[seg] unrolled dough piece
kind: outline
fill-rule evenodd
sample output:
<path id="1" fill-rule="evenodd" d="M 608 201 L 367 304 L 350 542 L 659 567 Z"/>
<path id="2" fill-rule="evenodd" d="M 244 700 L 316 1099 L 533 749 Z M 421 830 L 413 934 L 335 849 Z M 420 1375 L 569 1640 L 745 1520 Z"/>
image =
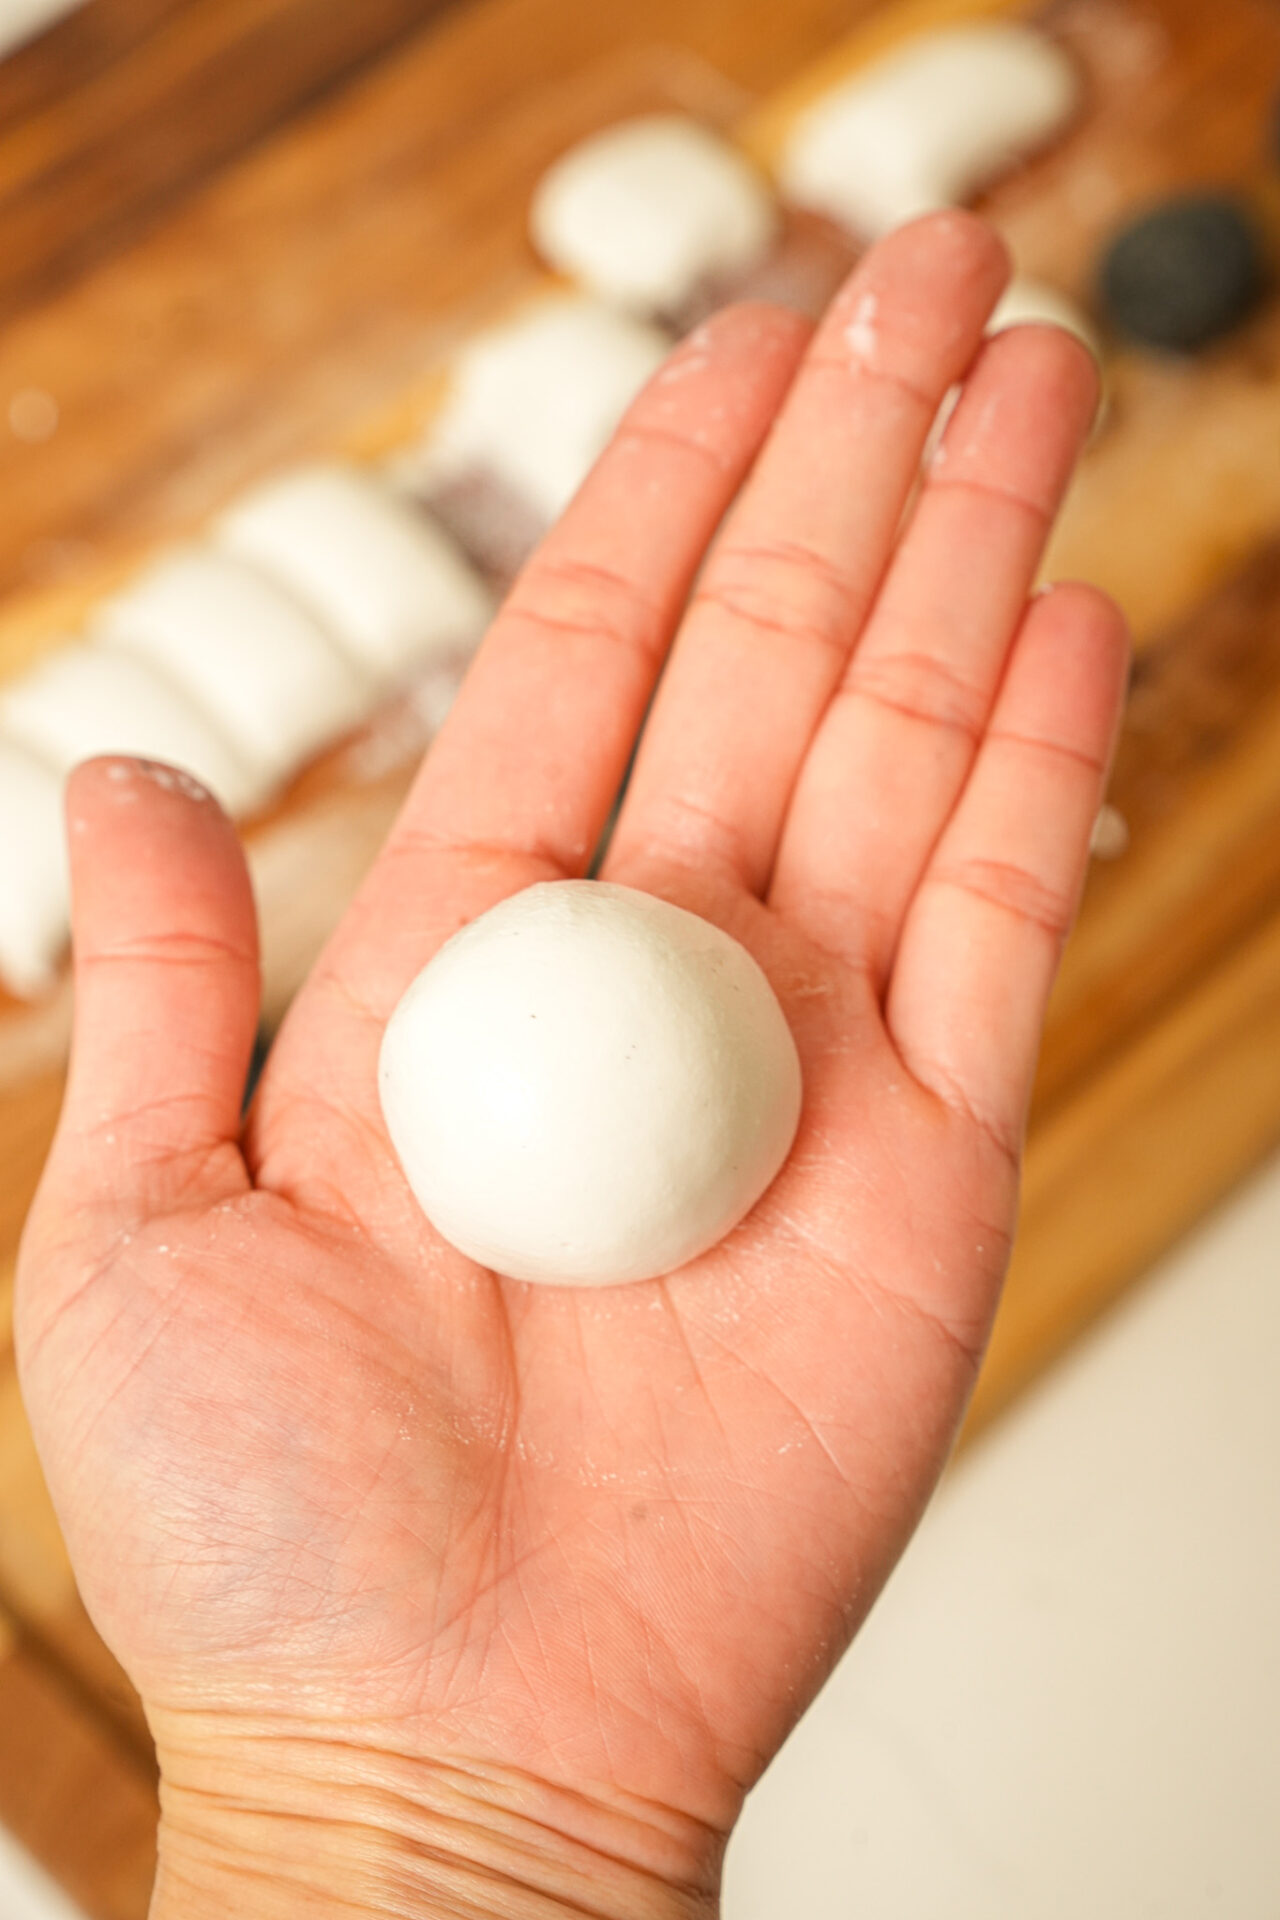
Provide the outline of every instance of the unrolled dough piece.
<path id="1" fill-rule="evenodd" d="M 69 931 L 69 900 L 60 776 L 15 744 L 0 740 L 0 983 L 16 997 L 33 997 L 51 982 Z"/>
<path id="2" fill-rule="evenodd" d="M 1102 346 L 1097 333 L 1087 316 L 1064 293 L 1041 282 L 1018 278 L 1011 283 L 995 308 L 987 329 L 990 336 L 1022 324 L 1044 324 L 1057 326 L 1074 335 L 1101 364 Z"/>
<path id="3" fill-rule="evenodd" d="M 48 656 L 24 676 L 0 689 L 0 729 L 63 774 L 81 760 L 104 754 L 136 756 L 172 764 L 196 776 L 233 815 L 252 811 L 265 798 L 263 782 L 210 720 L 180 690 L 145 661 L 112 647 L 71 643 Z"/>
<path id="4" fill-rule="evenodd" d="M 786 1019 L 762 970 L 732 937 L 696 916 L 640 892 L 591 880 L 539 884 L 501 903 L 447 942 L 404 995 L 385 1031 L 379 1067 L 382 1107 L 394 1147 L 421 1207 L 442 1236 L 482 1265 L 517 1279 L 595 1287 L 664 1274 L 714 1245 L 746 1215 L 781 1168 L 795 1135 L 801 1104 L 800 1063 Z"/>
<path id="5" fill-rule="evenodd" d="M 492 616 L 492 597 L 448 536 L 417 507 L 401 499 L 376 478 L 350 466 L 317 464 L 299 469 L 259 487 L 231 506 L 214 528 L 215 539 L 226 550 L 261 568 L 304 602 L 358 664 L 384 688 L 394 687 L 444 656 L 475 645 Z"/>
<path id="6" fill-rule="evenodd" d="M 926 212 L 965 202 L 1013 163 L 1051 138 L 1073 114 L 1080 93 L 1077 72 L 1068 55 L 1041 31 L 1015 22 L 984 22 L 923 35 L 900 46 L 823 97 L 798 120 L 779 162 L 779 182 L 786 197 L 825 212 L 870 238 Z"/>
<path id="7" fill-rule="evenodd" d="M 226 732 L 269 788 L 279 785 L 319 748 L 356 725 L 369 712 L 377 697 L 372 681 L 352 663 L 304 606 L 266 575 L 231 555 L 203 547 L 169 554 L 143 573 L 128 589 L 103 604 L 93 626 L 94 637 L 149 658 Z"/>
<path id="8" fill-rule="evenodd" d="M 447 399 L 423 446 L 398 463 L 400 477 L 429 495 L 433 485 L 466 474 L 490 472 L 549 524 L 568 503 L 613 434 L 628 404 L 665 358 L 671 342 L 659 329 L 585 296 L 567 295 L 543 298 L 508 322 L 479 335 L 460 353 Z"/>
<path id="9" fill-rule="evenodd" d="M 629 119 L 592 136 L 561 157 L 544 176 L 534 196 L 530 218 L 533 241 L 546 261 L 602 298 L 642 313 L 673 315 L 715 277 L 748 271 L 767 254 L 777 233 L 777 216 L 770 189 L 744 156 L 700 123 L 675 113 Z"/>

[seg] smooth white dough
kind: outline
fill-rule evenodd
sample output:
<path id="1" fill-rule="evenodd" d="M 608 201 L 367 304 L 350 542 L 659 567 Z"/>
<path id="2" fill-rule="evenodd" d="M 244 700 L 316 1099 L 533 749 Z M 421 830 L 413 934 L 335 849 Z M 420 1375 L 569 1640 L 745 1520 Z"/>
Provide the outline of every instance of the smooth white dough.
<path id="1" fill-rule="evenodd" d="M 112 647 L 70 643 L 0 690 L 0 729 L 63 774 L 80 761 L 103 754 L 129 755 L 164 762 L 184 769 L 206 786 L 232 815 L 253 811 L 265 797 L 265 784 L 215 725 L 181 691 L 144 660 Z"/>
<path id="2" fill-rule="evenodd" d="M 100 607 L 92 627 L 93 637 L 149 658 L 222 728 L 269 786 L 279 785 L 318 749 L 365 718 L 377 698 L 373 683 L 338 647 L 308 610 L 268 576 L 234 556 L 195 546 L 164 557 Z"/>
<path id="3" fill-rule="evenodd" d="M 446 655 L 475 645 L 493 615 L 492 597 L 451 539 L 420 509 L 400 498 L 376 477 L 337 463 L 303 467 L 255 489 L 227 509 L 212 531 L 219 545 L 266 572 L 303 601 L 351 657 L 383 687 L 390 689 Z"/>
<path id="4" fill-rule="evenodd" d="M 1065 294 L 1040 282 L 1019 278 L 1012 281 L 991 315 L 986 330 L 988 339 L 1014 327 L 1026 324 L 1043 324 L 1056 326 L 1070 333 L 1088 349 L 1102 369 L 1103 355 L 1101 340 L 1086 316 Z M 957 383 L 949 390 L 938 411 L 925 451 L 926 463 L 934 457 L 961 397 L 963 387 Z M 1104 385 L 1100 390 L 1094 429 L 1096 434 L 1102 424 L 1108 407 Z"/>
<path id="5" fill-rule="evenodd" d="M 531 205 L 530 224 L 535 246 L 547 262 L 605 300 L 645 313 L 674 313 L 713 276 L 747 271 L 768 253 L 778 229 L 772 192 L 748 160 L 715 133 L 683 115 L 663 114 L 631 119 L 588 138 L 560 158 L 542 178 Z"/>
<path id="6" fill-rule="evenodd" d="M 463 474 L 486 471 L 505 483 L 549 524 L 569 502 L 610 439 L 629 403 L 666 357 L 671 341 L 657 328 L 586 296 L 567 294 L 543 298 L 508 322 L 480 334 L 459 354 L 447 398 L 422 447 L 401 460 L 398 470 L 409 485 L 425 486 Z"/>
<path id="7" fill-rule="evenodd" d="M 1101 341 L 1090 321 L 1077 305 L 1057 289 L 1035 280 L 1018 278 L 1013 280 L 996 306 L 987 327 L 989 337 L 1021 324 L 1052 324 L 1070 333 L 1082 342 L 1100 363 L 1102 359 Z"/>
<path id="8" fill-rule="evenodd" d="M 587 1286 L 607 1285 L 664 1274 L 718 1242 L 742 1219 L 780 1170 L 796 1133 L 801 1103 L 800 1065 L 791 1032 L 766 977 L 747 951 L 721 929 L 649 895 L 598 881 L 539 884 L 503 902 L 447 942 L 404 995 L 385 1031 L 379 1073 L 383 1114 L 407 1178 L 425 1214 L 445 1239 L 480 1263 L 515 1279 Z"/>
<path id="9" fill-rule="evenodd" d="M 1062 48 L 1035 28 L 1014 22 L 984 22 L 922 35 L 895 49 L 824 96 L 797 121 L 777 166 L 783 195 L 828 215 L 871 238 L 925 212 L 965 202 L 1014 162 L 1048 140 L 1073 114 L 1080 94 L 1076 66 Z"/>
<path id="10" fill-rule="evenodd" d="M 0 739 L 0 983 L 17 998 L 33 997 L 50 983 L 67 940 L 69 928 L 69 903 L 61 777 L 19 746 Z"/>

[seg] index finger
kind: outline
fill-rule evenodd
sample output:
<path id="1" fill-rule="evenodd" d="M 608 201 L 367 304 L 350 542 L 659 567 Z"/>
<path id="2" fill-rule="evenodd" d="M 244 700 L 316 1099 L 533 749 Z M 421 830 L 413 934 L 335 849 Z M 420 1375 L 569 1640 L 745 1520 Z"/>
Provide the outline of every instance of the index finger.
<path id="1" fill-rule="evenodd" d="M 363 1004 L 387 1013 L 443 935 L 521 885 L 585 872 L 613 805 L 665 655 L 707 544 L 756 456 L 805 348 L 810 327 L 789 311 L 757 304 L 728 310 L 691 336 L 640 395 L 592 475 L 522 574 L 484 642 L 377 863 L 321 965 L 356 989 Z"/>

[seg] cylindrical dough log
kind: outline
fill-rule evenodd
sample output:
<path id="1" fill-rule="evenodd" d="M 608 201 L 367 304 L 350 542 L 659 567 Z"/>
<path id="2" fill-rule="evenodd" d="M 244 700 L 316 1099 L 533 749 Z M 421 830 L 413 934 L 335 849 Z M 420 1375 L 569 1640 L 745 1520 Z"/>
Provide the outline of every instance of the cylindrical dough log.
<path id="1" fill-rule="evenodd" d="M 376 478 L 353 467 L 320 464 L 299 469 L 253 490 L 226 510 L 212 531 L 217 544 L 262 569 L 303 601 L 353 658 L 383 686 L 390 689 L 445 656 L 476 645 L 493 613 L 492 597 L 452 541 L 421 510 L 399 498 Z"/>
<path id="2" fill-rule="evenodd" d="M 824 96 L 799 119 L 779 160 L 778 173 L 782 193 L 799 204 L 814 207 L 871 238 L 925 212 L 965 202 L 1013 163 L 1049 139 L 1070 118 L 1079 97 L 1078 73 L 1068 55 L 1041 31 L 1015 22 L 984 22 L 914 37 Z"/>
<path id="3" fill-rule="evenodd" d="M 802 1096 L 795 1042 L 769 982 L 746 950 L 719 928 L 650 895 L 595 881 L 540 884 L 503 902 L 446 943 L 405 994 L 386 1029 L 380 1061 L 380 1094 L 390 1137 L 421 1207 L 444 1238 L 482 1264 L 510 1277 L 561 1284 L 604 1285 L 665 1274 L 712 1246 L 742 1219 L 777 1174 L 794 1140 Z"/>
<path id="4" fill-rule="evenodd" d="M 94 638 L 148 657 L 228 734 L 270 787 L 284 782 L 311 754 L 364 719 L 378 697 L 372 680 L 349 659 L 305 607 L 261 571 L 230 555 L 210 548 L 193 548 L 167 555 L 99 608 L 91 630 Z"/>
<path id="5" fill-rule="evenodd" d="M 563 295 L 539 300 L 507 322 L 478 335 L 458 356 L 446 402 L 420 447 L 398 460 L 395 470 L 405 483 L 429 494 L 432 486 L 467 473 L 491 473 L 534 509 L 544 526 L 559 516 L 612 436 L 628 404 L 665 358 L 671 342 L 659 329 L 585 296 Z"/>
<path id="6" fill-rule="evenodd" d="M 61 777 L 15 744 L 0 740 L 0 984 L 17 997 L 34 996 L 51 982 L 70 927 Z"/>
<path id="7" fill-rule="evenodd" d="M 111 753 L 170 763 L 191 773 L 215 795 L 230 814 L 245 814 L 262 803 L 265 785 L 212 722 L 181 691 L 144 660 L 106 646 L 70 644 L 49 655 L 26 674 L 0 689 L 0 729 L 63 774 L 81 760 Z"/>
<path id="8" fill-rule="evenodd" d="M 603 298 L 644 314 L 674 314 L 714 277 L 749 270 L 768 252 L 778 229 L 771 190 L 745 157 L 709 129 L 683 115 L 663 114 L 633 119 L 603 130 L 564 154 L 542 178 L 531 205 L 530 222 L 534 244 L 548 263 Z"/>

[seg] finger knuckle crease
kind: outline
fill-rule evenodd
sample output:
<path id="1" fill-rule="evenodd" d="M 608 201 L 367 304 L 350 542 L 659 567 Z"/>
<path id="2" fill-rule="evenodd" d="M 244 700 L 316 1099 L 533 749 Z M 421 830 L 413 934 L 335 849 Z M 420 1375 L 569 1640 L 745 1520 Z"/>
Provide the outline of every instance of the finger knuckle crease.
<path id="1" fill-rule="evenodd" d="M 796 576 L 809 591 L 816 585 L 827 590 L 835 602 L 843 608 L 852 606 L 858 596 L 853 579 L 834 561 L 820 550 L 800 542 L 776 540 L 727 545 L 717 555 L 715 578 L 745 587 L 759 582 L 763 575 L 776 569 L 789 581 Z"/>
<path id="2" fill-rule="evenodd" d="M 257 957 L 233 942 L 214 935 L 182 930 L 122 937 L 106 945 L 81 952 L 78 963 L 82 969 L 105 965 L 142 963 L 166 966 L 220 966 L 229 963 L 257 969 Z"/>
<path id="3" fill-rule="evenodd" d="M 958 889 L 1047 933 L 1056 941 L 1061 941 L 1070 917 L 1070 904 L 1061 892 L 1046 884 L 1026 868 L 1015 863 L 992 860 L 971 860 L 944 869 L 938 876 L 939 883 Z"/>
<path id="4" fill-rule="evenodd" d="M 792 646 L 808 646 L 835 655 L 842 663 L 847 651 L 847 640 L 842 621 L 823 618 L 788 602 L 785 596 L 762 591 L 758 586 L 721 581 L 708 582 L 695 597 L 694 606 L 714 609 L 758 636 L 778 638 Z"/>
<path id="5" fill-rule="evenodd" d="M 655 850 L 660 849 L 664 858 L 680 861 L 691 858 L 700 863 L 709 858 L 727 867 L 740 869 L 746 861 L 746 848 L 741 834 L 729 820 L 691 795 L 670 791 L 663 800 L 661 819 L 655 823 L 650 837 Z"/>
<path id="6" fill-rule="evenodd" d="M 1004 743 L 1063 760 L 1080 767 L 1101 778 L 1105 772 L 1105 763 L 1101 757 L 1064 742 L 1007 729 L 993 730 L 990 737 L 993 741 Z"/>
<path id="7" fill-rule="evenodd" d="M 535 559 L 526 575 L 526 582 L 535 587 L 545 587 L 558 591 L 584 592 L 593 602 L 601 598 L 620 601 L 627 608 L 647 606 L 638 583 L 627 576 L 605 566 L 569 556 L 548 552 Z"/>
<path id="8" fill-rule="evenodd" d="M 928 490 L 933 496 L 946 495 L 966 496 L 983 504 L 1011 508 L 1028 516 L 1042 526 L 1047 525 L 1052 517 L 1049 508 L 1016 488 L 965 476 L 937 477 L 936 472 L 929 477 Z"/>
<path id="9" fill-rule="evenodd" d="M 523 873 L 530 861 L 535 861 L 556 877 L 565 877 L 566 862 L 552 842 L 535 831 L 511 841 L 447 833 L 423 825 L 405 822 L 386 848 L 384 857 L 413 865 L 425 860 L 455 861 L 470 866 L 482 861 L 497 869 L 510 865 L 517 873 Z"/>
<path id="10" fill-rule="evenodd" d="M 935 1089 L 942 1100 L 980 1133 L 1006 1162 L 1016 1170 L 1020 1159 L 1019 1142 L 1006 1126 L 980 1109 L 953 1077 L 935 1068 L 932 1078 Z M 1004 1229 L 992 1230 L 989 1237 L 993 1245 L 1008 1251 L 1009 1237 Z"/>
<path id="11" fill-rule="evenodd" d="M 619 429 L 615 439 L 615 446 L 631 443 L 643 447 L 687 455 L 713 467 L 718 475 L 725 472 L 727 463 L 710 440 L 695 433 L 684 433 L 643 418 L 634 416 Z"/>
<path id="12" fill-rule="evenodd" d="M 904 374 L 889 368 L 871 366 L 863 360 L 828 349 L 817 353 L 809 364 L 817 372 L 892 391 L 932 414 L 937 408 L 941 397 Z"/>
<path id="13" fill-rule="evenodd" d="M 568 641 L 585 639 L 637 654 L 647 669 L 652 665 L 656 647 L 654 635 L 648 623 L 634 620 L 610 612 L 602 605 L 594 609 L 587 605 L 577 611 L 558 612 L 534 602 L 510 608 L 508 619 L 511 628 L 530 628 L 550 638 Z"/>
<path id="14" fill-rule="evenodd" d="M 849 676 L 848 691 L 930 727 L 938 727 L 957 732 L 976 745 L 981 736 L 986 713 L 986 702 L 982 692 L 960 677 L 946 662 L 925 653 L 902 652 L 878 659 L 854 657 Z"/>

